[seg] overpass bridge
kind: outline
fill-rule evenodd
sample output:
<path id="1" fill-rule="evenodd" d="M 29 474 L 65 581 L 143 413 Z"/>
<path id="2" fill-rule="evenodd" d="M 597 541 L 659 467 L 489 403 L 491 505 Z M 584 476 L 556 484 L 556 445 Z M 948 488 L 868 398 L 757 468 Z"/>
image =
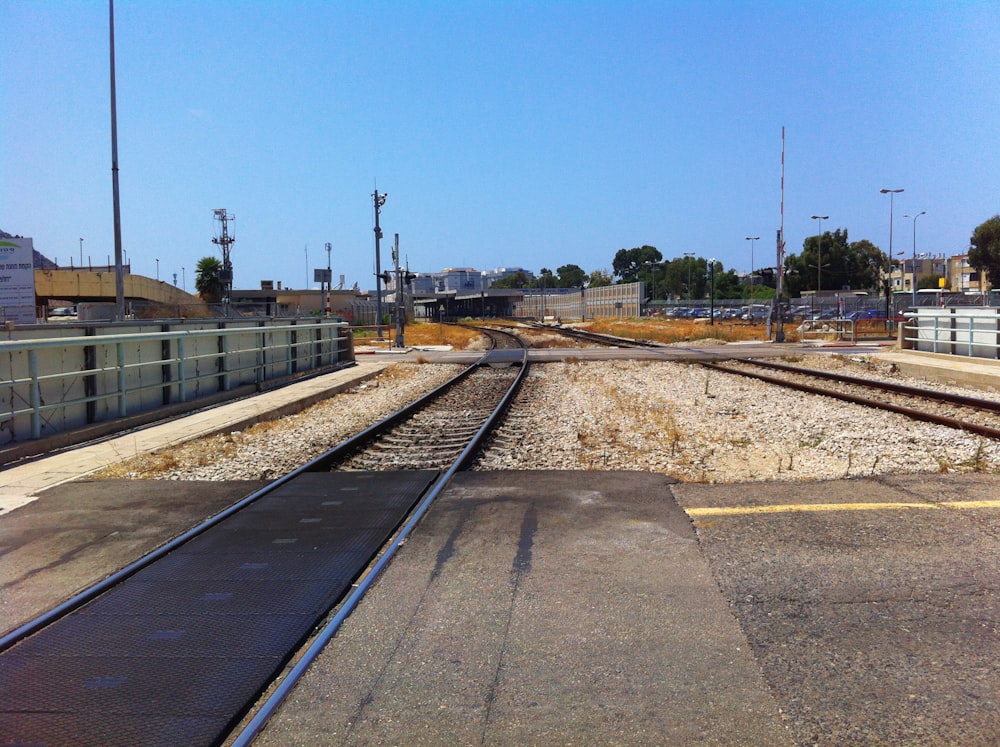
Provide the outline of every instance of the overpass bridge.
<path id="1" fill-rule="evenodd" d="M 51 300 L 74 302 L 116 302 L 116 278 L 114 270 L 36 269 L 34 273 L 36 301 L 40 305 L 47 306 Z M 184 305 L 200 303 L 201 299 L 180 289 L 169 283 L 144 276 L 129 274 L 124 274 L 124 293 L 126 300 L 141 300 L 163 304 Z"/>

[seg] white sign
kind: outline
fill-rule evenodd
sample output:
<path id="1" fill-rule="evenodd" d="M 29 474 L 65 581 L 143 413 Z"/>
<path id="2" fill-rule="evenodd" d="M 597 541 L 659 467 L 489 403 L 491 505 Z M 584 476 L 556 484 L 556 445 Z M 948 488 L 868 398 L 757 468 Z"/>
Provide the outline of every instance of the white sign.
<path id="1" fill-rule="evenodd" d="M 29 238 L 0 239 L 0 321 L 13 321 L 21 323 L 32 323 L 36 321 L 36 312 L 33 253 L 33 240 Z"/>

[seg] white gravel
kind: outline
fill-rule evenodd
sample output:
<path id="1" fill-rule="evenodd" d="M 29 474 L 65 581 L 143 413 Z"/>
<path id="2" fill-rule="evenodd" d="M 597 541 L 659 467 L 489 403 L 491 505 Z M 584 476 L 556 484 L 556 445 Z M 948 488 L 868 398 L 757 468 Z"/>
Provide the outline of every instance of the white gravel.
<path id="1" fill-rule="evenodd" d="M 566 362 L 534 365 L 510 418 L 483 456 L 477 469 L 646 470 L 670 474 L 682 480 L 715 483 L 772 480 L 812 480 L 899 473 L 1000 470 L 1000 443 L 896 415 L 680 363 L 652 361 Z M 163 479 L 273 479 L 338 443 L 451 376 L 457 367 L 398 363 L 379 379 L 268 426 L 191 443 L 165 453 L 129 461 L 104 472 L 103 477 L 155 477 Z M 874 358 L 812 357 L 802 365 L 846 369 L 858 376 L 870 376 L 877 369 L 892 380 L 926 386 L 891 373 Z M 982 398 L 984 392 L 947 388 Z"/>

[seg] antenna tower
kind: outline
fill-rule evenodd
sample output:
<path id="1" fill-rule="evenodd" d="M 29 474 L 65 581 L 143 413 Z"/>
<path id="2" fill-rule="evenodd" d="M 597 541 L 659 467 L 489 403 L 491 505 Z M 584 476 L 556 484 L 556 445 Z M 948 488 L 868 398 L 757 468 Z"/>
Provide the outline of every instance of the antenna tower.
<path id="1" fill-rule="evenodd" d="M 220 276 L 223 292 L 223 301 L 227 308 L 230 302 L 233 278 L 233 268 L 230 255 L 230 247 L 235 241 L 235 236 L 230 236 L 228 232 L 228 221 L 235 220 L 235 216 L 228 214 L 226 208 L 214 209 L 214 218 L 220 222 L 221 226 L 220 236 L 213 237 L 212 242 L 220 247 L 223 257 L 223 266 Z"/>

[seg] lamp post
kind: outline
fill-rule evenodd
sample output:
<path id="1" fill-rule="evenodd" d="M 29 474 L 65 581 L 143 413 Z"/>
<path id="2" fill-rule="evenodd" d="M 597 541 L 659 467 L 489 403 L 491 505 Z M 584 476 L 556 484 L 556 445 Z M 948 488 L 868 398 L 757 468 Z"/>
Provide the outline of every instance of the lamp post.
<path id="1" fill-rule="evenodd" d="M 753 284 L 754 262 L 754 242 L 760 238 L 759 236 L 753 237 L 748 236 L 744 239 L 751 242 L 751 260 L 749 280 L 748 304 L 753 304 Z"/>
<path id="2" fill-rule="evenodd" d="M 692 252 L 686 252 L 682 255 L 686 258 L 688 267 L 688 301 L 693 301 L 692 278 L 692 264 L 691 260 L 696 254 Z"/>
<path id="3" fill-rule="evenodd" d="M 80 255 L 80 267 L 82 270 L 83 266 L 83 243 L 84 239 L 81 237 L 80 239 L 79 237 Z"/>
<path id="4" fill-rule="evenodd" d="M 915 308 L 917 304 L 917 288 L 916 265 L 916 220 L 922 215 L 926 214 L 925 210 L 912 216 L 904 214 L 904 218 L 912 218 L 913 222 L 913 238 L 912 255 L 911 278 L 912 304 Z"/>
<path id="5" fill-rule="evenodd" d="M 652 261 L 645 261 L 642 265 L 649 267 L 651 272 L 652 282 L 651 304 L 655 302 L 656 290 L 656 267 L 659 263 Z"/>
<path id="6" fill-rule="evenodd" d="M 817 299 L 821 288 L 821 254 L 822 228 L 822 220 L 829 219 L 829 216 L 814 215 L 810 217 L 818 221 L 818 234 L 817 257 L 817 286 L 816 293 Z"/>
<path id="7" fill-rule="evenodd" d="M 714 285 L 715 263 L 715 258 L 711 258 L 709 261 L 710 283 L 710 324 L 714 326 Z"/>
<path id="8" fill-rule="evenodd" d="M 895 194 L 904 192 L 904 188 L 894 189 L 882 188 L 880 194 L 890 194 L 890 223 L 889 250 L 890 266 L 889 270 L 891 273 L 891 259 L 893 255 L 893 221 L 894 199 Z M 887 283 L 886 306 L 886 319 L 887 329 L 890 322 L 890 290 Z"/>
<path id="9" fill-rule="evenodd" d="M 157 257 L 155 261 L 156 263 L 156 280 L 159 281 L 159 260 Z"/>

